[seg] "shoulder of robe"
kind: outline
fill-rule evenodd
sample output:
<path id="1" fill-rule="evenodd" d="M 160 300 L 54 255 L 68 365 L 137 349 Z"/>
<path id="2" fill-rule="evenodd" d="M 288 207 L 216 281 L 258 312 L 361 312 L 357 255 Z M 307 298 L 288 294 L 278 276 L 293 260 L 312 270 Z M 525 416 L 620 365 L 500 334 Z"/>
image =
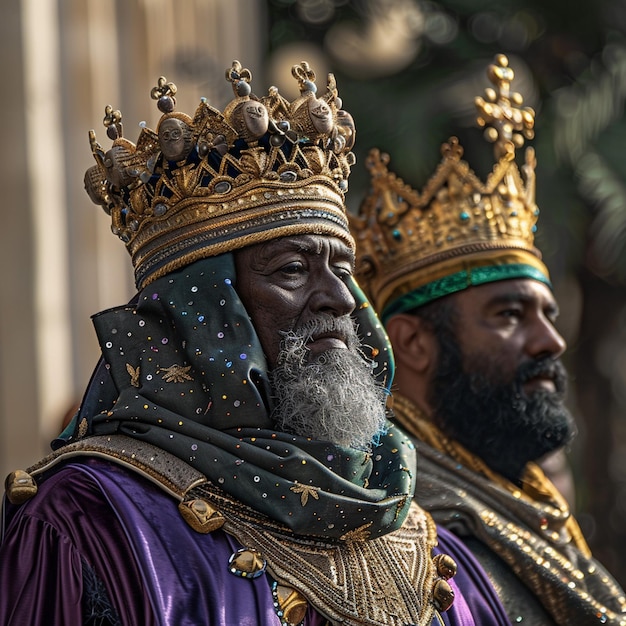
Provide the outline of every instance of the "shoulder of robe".
<path id="1" fill-rule="evenodd" d="M 207 482 L 206 476 L 177 457 L 151 444 L 122 435 L 115 434 L 88 437 L 63 447 L 52 453 L 25 470 L 15 470 L 6 477 L 5 486 L 7 498 L 13 505 L 20 505 L 37 495 L 37 478 L 69 461 L 84 458 L 100 458 L 126 467 L 150 480 L 179 501 L 183 501 L 187 492 L 191 489 Z"/>

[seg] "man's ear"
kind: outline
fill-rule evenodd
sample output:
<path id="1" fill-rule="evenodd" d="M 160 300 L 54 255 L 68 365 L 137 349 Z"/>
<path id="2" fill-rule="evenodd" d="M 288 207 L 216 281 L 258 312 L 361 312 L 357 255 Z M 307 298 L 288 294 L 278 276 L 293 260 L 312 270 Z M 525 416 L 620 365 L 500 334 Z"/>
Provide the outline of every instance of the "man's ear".
<path id="1" fill-rule="evenodd" d="M 437 344 L 433 333 L 426 322 L 417 316 L 406 314 L 399 314 L 392 317 L 386 324 L 386 330 L 393 348 L 394 357 L 399 369 L 412 371 L 416 373 L 425 374 L 434 363 L 436 358 Z"/>

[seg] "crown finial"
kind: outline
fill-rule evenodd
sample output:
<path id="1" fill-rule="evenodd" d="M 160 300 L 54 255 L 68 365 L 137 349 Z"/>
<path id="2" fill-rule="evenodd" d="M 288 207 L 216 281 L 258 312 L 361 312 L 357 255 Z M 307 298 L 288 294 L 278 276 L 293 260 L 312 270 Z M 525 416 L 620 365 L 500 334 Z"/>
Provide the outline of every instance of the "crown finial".
<path id="1" fill-rule="evenodd" d="M 513 155 L 515 148 L 522 148 L 525 139 L 532 139 L 534 135 L 534 123 L 535 111 L 530 107 L 521 107 L 523 99 L 520 93 L 511 91 L 511 86 L 514 76 L 514 72 L 509 66 L 508 58 L 503 54 L 497 54 L 493 63 L 489 66 L 487 72 L 488 78 L 496 88 L 485 88 L 485 99 L 479 96 L 474 100 L 479 113 L 477 120 L 478 125 L 485 128 L 485 138 L 494 144 L 495 158 L 499 159 L 508 154 Z"/>
<path id="2" fill-rule="evenodd" d="M 160 76 L 157 82 L 157 85 L 151 91 L 151 98 L 157 101 L 157 108 L 163 113 L 171 113 L 175 108 L 176 102 L 175 95 L 177 91 L 177 88 L 175 84 L 171 82 L 167 82 L 167 80 L 164 76 Z"/>
<path id="3" fill-rule="evenodd" d="M 292 76 L 297 79 L 299 84 L 300 93 L 310 92 L 315 94 L 317 90 L 317 86 L 315 84 L 316 76 L 314 71 L 312 70 L 307 62 L 304 61 L 297 65 L 292 66 Z"/>
<path id="4" fill-rule="evenodd" d="M 525 162 L 520 169 L 515 162 L 515 148 L 522 146 L 524 139 L 533 137 L 534 112 L 529 107 L 521 109 L 522 97 L 509 89 L 513 74 L 505 55 L 498 55 L 486 74 L 497 89 L 486 89 L 486 99 L 477 98 L 480 127 L 488 126 L 485 137 L 495 144 L 496 162 L 485 182 L 481 181 L 463 158 L 463 149 L 455 136 L 442 145 L 442 158 L 434 174 L 420 191 L 414 189 L 388 169 L 389 156 L 375 149 L 371 151 L 366 162 L 371 178 L 371 187 L 361 206 L 360 216 L 350 216 L 351 227 L 357 243 L 357 279 L 384 321 L 392 314 L 413 309 L 432 300 L 477 284 L 516 277 L 530 277 L 549 284 L 548 271 L 533 243 L 538 211 L 535 201 L 535 156 L 532 147 L 526 149 Z"/>
<path id="5" fill-rule="evenodd" d="M 113 110 L 111 106 L 107 105 L 105 108 L 105 116 L 103 119 L 103 123 L 106 128 L 107 135 L 112 141 L 123 136 L 123 129 L 121 121 L 123 116 L 119 110 Z"/>
<path id="6" fill-rule="evenodd" d="M 292 67 L 292 75 L 298 82 L 301 95 L 291 105 L 291 111 L 294 129 L 307 136 L 318 139 L 327 140 L 331 135 L 336 126 L 337 103 L 334 91 L 334 77 L 331 73 L 328 77 L 328 84 L 326 93 L 320 97 L 317 97 L 317 86 L 314 81 L 316 76 L 306 61 L 299 64 Z"/>
<path id="7" fill-rule="evenodd" d="M 223 114 L 228 122 L 246 143 L 252 143 L 257 141 L 266 134 L 270 126 L 269 114 L 267 108 L 257 97 L 252 94 L 251 87 L 252 74 L 247 68 L 243 68 L 239 60 L 234 60 L 225 75 L 227 81 L 231 82 L 235 97 L 224 110 Z"/>
<path id="8" fill-rule="evenodd" d="M 243 68 L 241 64 L 238 60 L 233 60 L 231 67 L 226 72 L 226 79 L 232 83 L 233 90 L 236 96 L 241 97 L 249 96 L 251 92 L 251 88 L 250 83 L 252 79 L 252 74 L 247 68 Z"/>

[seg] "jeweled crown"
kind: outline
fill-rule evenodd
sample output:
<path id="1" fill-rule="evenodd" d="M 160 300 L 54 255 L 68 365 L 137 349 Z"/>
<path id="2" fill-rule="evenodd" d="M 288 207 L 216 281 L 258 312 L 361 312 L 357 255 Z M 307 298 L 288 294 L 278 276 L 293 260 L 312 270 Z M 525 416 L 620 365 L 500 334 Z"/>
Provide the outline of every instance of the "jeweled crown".
<path id="1" fill-rule="evenodd" d="M 113 146 L 106 152 L 97 141 L 94 131 L 90 131 L 90 142 L 96 162 L 85 174 L 85 188 L 91 199 L 111 216 L 113 232 L 125 242 L 133 263 L 138 288 L 197 259 L 212 256 L 280 236 L 313 233 L 338 236 L 353 247 L 343 199 L 354 156 L 351 150 L 356 135 L 352 117 L 342 109 L 333 75 L 329 73 L 326 93 L 318 98 L 314 72 L 305 61 L 293 67 L 292 74 L 299 84 L 300 94 L 292 103 L 281 96 L 276 87 L 270 87 L 267 95 L 260 98 L 251 93 L 251 73 L 236 60 L 226 72 L 226 80 L 231 82 L 235 97 L 221 112 L 202 100 L 192 117 L 175 110 L 176 86 L 161 77 L 151 94 L 162 114 L 155 131 L 142 127 L 136 145 L 122 136 L 121 113 L 106 106 L 104 124 Z"/>
<path id="2" fill-rule="evenodd" d="M 534 110 L 522 106 L 522 96 L 510 90 L 513 72 L 505 55 L 497 55 L 487 74 L 495 88 L 485 89 L 485 98 L 477 97 L 478 125 L 485 128 L 485 138 L 494 144 L 496 163 L 484 183 L 462 158 L 463 150 L 455 136 L 441 146 L 443 157 L 434 174 L 420 193 L 388 170 L 389 156 L 373 148 L 366 162 L 371 176 L 371 187 L 361 206 L 360 215 L 351 217 L 351 228 L 357 244 L 357 279 L 384 320 L 391 314 L 412 309 L 434 299 L 476 284 L 523 276 L 549 282 L 548 272 L 533 241 L 539 212 L 535 202 L 535 156 L 533 148 L 527 147 L 521 173 L 515 161 L 515 149 L 534 136 Z"/>

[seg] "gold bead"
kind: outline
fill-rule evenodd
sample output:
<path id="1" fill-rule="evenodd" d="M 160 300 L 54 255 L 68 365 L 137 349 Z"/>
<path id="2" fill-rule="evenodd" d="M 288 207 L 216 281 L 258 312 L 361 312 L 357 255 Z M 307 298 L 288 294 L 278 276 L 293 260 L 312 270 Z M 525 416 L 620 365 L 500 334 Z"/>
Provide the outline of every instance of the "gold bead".
<path id="1" fill-rule="evenodd" d="M 438 579 L 435 583 L 433 589 L 433 602 L 438 611 L 447 611 L 452 605 L 454 601 L 454 593 L 449 583 L 443 579 Z"/>
<path id="2" fill-rule="evenodd" d="M 497 94 L 495 90 L 492 88 L 486 88 L 485 91 L 486 96 L 490 102 L 495 102 L 497 98 Z"/>
<path id="3" fill-rule="evenodd" d="M 457 571 L 457 565 L 455 561 L 449 555 L 445 554 L 438 554 L 433 558 L 433 562 L 436 568 L 439 575 L 443 578 L 447 580 L 451 578 L 456 575 Z"/>
<path id="4" fill-rule="evenodd" d="M 509 62 L 507 56 L 503 54 L 500 53 L 495 56 L 495 62 L 501 66 L 503 67 L 507 67 Z"/>
<path id="5" fill-rule="evenodd" d="M 498 139 L 498 133 L 496 129 L 492 127 L 490 127 L 485 130 L 484 135 L 485 139 L 489 142 L 493 143 L 494 142 Z"/>

